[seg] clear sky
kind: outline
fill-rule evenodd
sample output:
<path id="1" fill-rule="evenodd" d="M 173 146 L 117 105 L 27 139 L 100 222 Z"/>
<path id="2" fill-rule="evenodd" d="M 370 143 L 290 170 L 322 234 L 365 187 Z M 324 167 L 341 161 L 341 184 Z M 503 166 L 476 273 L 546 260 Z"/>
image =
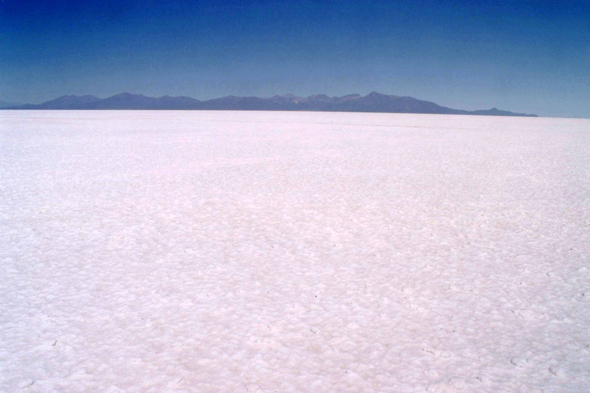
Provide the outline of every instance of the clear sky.
<path id="1" fill-rule="evenodd" d="M 152 96 L 183 95 L 204 99 L 233 95 L 262 97 L 290 93 L 303 96 L 322 93 L 332 96 L 375 91 L 386 94 L 405 95 L 460 109 L 488 109 L 492 107 L 547 116 L 590 117 L 590 0 L 552 0 L 408 0 L 394 1 L 348 0 L 266 1 L 226 0 L 222 1 L 138 0 L 0 0 L 0 101 L 38 103 L 67 94 L 91 94 L 103 98 L 124 91 Z"/>

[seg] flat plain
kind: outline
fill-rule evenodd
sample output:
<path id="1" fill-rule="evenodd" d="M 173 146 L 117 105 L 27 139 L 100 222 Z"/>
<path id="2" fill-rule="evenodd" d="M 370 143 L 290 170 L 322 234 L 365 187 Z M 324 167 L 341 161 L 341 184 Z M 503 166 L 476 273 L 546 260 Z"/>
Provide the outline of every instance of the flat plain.
<path id="1" fill-rule="evenodd" d="M 590 392 L 590 120 L 572 119 L 289 112 L 120 111 L 0 111 L 0 392 L 11 392 L 559 392 Z"/>

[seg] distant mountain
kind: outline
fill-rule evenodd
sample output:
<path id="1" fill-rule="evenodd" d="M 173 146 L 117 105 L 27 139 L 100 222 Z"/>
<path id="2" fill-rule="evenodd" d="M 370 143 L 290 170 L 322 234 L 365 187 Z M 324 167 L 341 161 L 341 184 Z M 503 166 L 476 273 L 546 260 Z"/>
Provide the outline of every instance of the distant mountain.
<path id="1" fill-rule="evenodd" d="M 198 108 L 193 109 L 218 110 L 282 110 L 278 107 L 276 107 L 266 99 L 255 97 L 246 97 L 226 96 L 228 97 L 219 98 L 201 102 Z"/>
<path id="2" fill-rule="evenodd" d="M 511 111 L 500 110 L 496 108 L 491 108 L 493 109 L 485 110 L 479 110 L 473 111 L 469 114 L 477 115 L 496 116 L 523 116 L 536 117 L 536 115 L 522 114 L 510 112 Z"/>
<path id="3" fill-rule="evenodd" d="M 230 96 L 203 101 L 188 97 L 177 97 L 165 96 L 157 98 L 127 93 L 122 93 L 103 99 L 88 95 L 82 96 L 65 96 L 37 105 L 23 105 L 13 109 L 110 109 L 179 110 L 250 110 L 273 111 L 326 111 L 359 112 L 406 113 L 482 115 L 497 116 L 537 116 L 527 114 L 515 113 L 494 108 L 487 110 L 468 111 L 444 107 L 428 101 L 419 100 L 415 98 L 380 94 L 375 91 L 365 96 L 354 94 L 338 97 L 332 97 L 322 94 L 305 97 L 298 97 L 291 94 L 267 98 Z"/>
<path id="4" fill-rule="evenodd" d="M 20 106 L 21 104 L 5 102 L 0 100 L 0 109 L 10 108 L 13 107 Z"/>
<path id="5" fill-rule="evenodd" d="M 86 109 L 89 105 L 102 100 L 94 96 L 88 95 L 81 96 L 67 95 L 36 105 L 29 104 L 23 105 L 16 109 Z"/>

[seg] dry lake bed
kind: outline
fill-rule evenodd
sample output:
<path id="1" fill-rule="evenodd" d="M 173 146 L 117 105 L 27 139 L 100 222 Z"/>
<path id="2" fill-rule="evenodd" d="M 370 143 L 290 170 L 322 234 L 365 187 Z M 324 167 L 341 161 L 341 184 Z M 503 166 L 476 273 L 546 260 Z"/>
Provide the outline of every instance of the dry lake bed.
<path id="1" fill-rule="evenodd" d="M 590 392 L 590 120 L 540 118 L 287 112 L 125 111 L 0 111 L 0 392 L 392 392 Z"/>

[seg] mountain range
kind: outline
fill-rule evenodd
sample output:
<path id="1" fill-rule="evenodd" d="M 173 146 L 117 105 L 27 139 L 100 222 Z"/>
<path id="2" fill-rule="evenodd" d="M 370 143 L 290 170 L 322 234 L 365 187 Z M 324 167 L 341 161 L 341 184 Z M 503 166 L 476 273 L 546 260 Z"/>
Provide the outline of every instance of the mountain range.
<path id="1" fill-rule="evenodd" d="M 102 99 L 89 95 L 80 96 L 70 95 L 63 96 L 37 105 L 29 104 L 9 107 L 9 109 L 46 110 L 250 110 L 273 111 L 322 111 L 355 112 L 410 113 L 435 114 L 450 114 L 504 116 L 526 116 L 535 117 L 537 115 L 517 113 L 496 109 L 469 111 L 450 108 L 438 105 L 434 103 L 410 97 L 387 95 L 373 92 L 365 96 L 357 94 L 352 94 L 339 97 L 332 97 L 322 94 L 305 97 L 298 97 L 291 94 L 267 98 L 227 96 L 220 98 L 202 101 L 189 97 L 181 96 L 177 97 L 165 96 L 159 98 L 127 93 L 123 93 Z"/>
<path id="2" fill-rule="evenodd" d="M 21 105 L 21 104 L 5 102 L 0 100 L 0 109 L 11 108 L 16 107 Z"/>

